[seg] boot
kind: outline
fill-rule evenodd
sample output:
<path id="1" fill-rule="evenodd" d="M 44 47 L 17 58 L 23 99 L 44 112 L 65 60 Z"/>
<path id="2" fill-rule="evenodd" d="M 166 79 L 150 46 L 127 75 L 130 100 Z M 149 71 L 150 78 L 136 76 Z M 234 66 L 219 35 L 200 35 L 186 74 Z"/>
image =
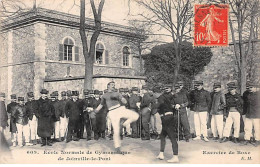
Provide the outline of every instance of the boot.
<path id="1" fill-rule="evenodd" d="M 172 159 L 166 161 L 169 163 L 175 163 L 179 162 L 178 155 L 174 155 Z"/>
<path id="2" fill-rule="evenodd" d="M 28 142 L 27 143 L 26 141 L 25 146 L 33 146 L 33 144 Z"/>
<path id="3" fill-rule="evenodd" d="M 234 138 L 233 141 L 235 143 L 239 143 L 238 138 Z"/>
<path id="4" fill-rule="evenodd" d="M 95 133 L 94 134 L 94 140 L 98 140 L 99 138 L 99 136 L 97 132 Z"/>
<path id="5" fill-rule="evenodd" d="M 37 139 L 37 144 L 41 144 L 43 142 L 39 139 Z"/>
<path id="6" fill-rule="evenodd" d="M 164 159 L 164 153 L 162 152 L 160 152 L 158 156 L 155 158 L 162 160 Z"/>
<path id="7" fill-rule="evenodd" d="M 110 140 L 113 140 L 113 135 L 111 133 L 109 136 Z"/>
<path id="8" fill-rule="evenodd" d="M 37 140 L 36 139 L 32 141 L 33 145 L 36 145 L 37 144 Z"/>
<path id="9" fill-rule="evenodd" d="M 46 139 L 47 146 L 52 146 L 51 140 L 49 137 L 47 138 Z"/>
<path id="10" fill-rule="evenodd" d="M 222 141 L 220 143 L 226 142 L 230 140 L 228 139 L 230 138 L 224 137 Z"/>
<path id="11" fill-rule="evenodd" d="M 61 141 L 64 141 L 64 137 L 61 137 Z"/>
<path id="12" fill-rule="evenodd" d="M 209 142 L 208 138 L 207 137 L 203 137 L 203 139 L 205 142 Z"/>
<path id="13" fill-rule="evenodd" d="M 17 146 L 16 142 L 13 142 L 12 146 L 15 147 Z"/>
<path id="14" fill-rule="evenodd" d="M 194 140 L 201 140 L 201 138 L 202 137 L 198 136 L 194 138 L 192 139 Z"/>
<path id="15" fill-rule="evenodd" d="M 46 146 L 47 144 L 47 138 L 42 138 L 42 145 L 40 146 Z"/>

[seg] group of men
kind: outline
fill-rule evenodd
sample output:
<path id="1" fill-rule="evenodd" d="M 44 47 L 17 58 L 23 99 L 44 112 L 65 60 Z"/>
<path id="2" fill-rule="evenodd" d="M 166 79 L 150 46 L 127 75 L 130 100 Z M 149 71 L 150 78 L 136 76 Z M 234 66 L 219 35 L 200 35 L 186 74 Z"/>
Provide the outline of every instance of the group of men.
<path id="1" fill-rule="evenodd" d="M 9 125 L 12 138 L 13 146 L 21 146 L 25 145 L 29 146 L 39 144 L 51 146 L 53 142 L 69 142 L 73 140 L 77 141 L 85 137 L 84 133 L 86 129 L 86 139 L 89 140 L 109 137 L 114 140 L 115 147 L 119 152 L 123 135 L 134 138 L 141 138 L 142 140 L 161 139 L 161 144 L 160 153 L 157 158 L 164 159 L 163 153 L 165 148 L 166 138 L 168 136 L 172 144 L 173 156 L 168 162 L 178 162 L 178 140 L 184 140 L 189 143 L 189 139 L 209 141 L 208 134 L 208 128 L 211 128 L 213 135 L 213 140 L 218 141 L 221 143 L 231 140 L 236 143 L 239 143 L 240 126 L 243 121 L 245 131 L 243 144 L 251 143 L 258 147 L 260 140 L 260 105 L 259 84 L 247 83 L 247 89 L 242 96 L 237 91 L 237 86 L 235 82 L 231 82 L 227 84 L 228 90 L 228 94 L 223 94 L 221 87 L 221 83 L 214 83 L 213 88 L 214 89 L 211 93 L 203 88 L 203 81 L 193 81 L 193 90 L 187 90 L 182 81 L 174 85 L 168 84 L 150 87 L 143 85 L 141 90 L 137 87 L 115 89 L 115 82 L 108 82 L 106 91 L 92 90 L 84 90 L 84 99 L 79 99 L 79 91 L 65 91 L 61 92 L 61 100 L 58 99 L 58 91 L 54 91 L 48 96 L 49 92 L 45 89 L 41 89 L 41 97 L 35 101 L 33 92 L 26 93 L 28 99 L 26 103 L 24 97 L 16 97 L 16 95 L 11 95 L 11 103 L 5 107 L 5 94 L 0 92 L 1 122 L 1 131 Z M 7 121 L 9 116 L 10 122 Z"/>

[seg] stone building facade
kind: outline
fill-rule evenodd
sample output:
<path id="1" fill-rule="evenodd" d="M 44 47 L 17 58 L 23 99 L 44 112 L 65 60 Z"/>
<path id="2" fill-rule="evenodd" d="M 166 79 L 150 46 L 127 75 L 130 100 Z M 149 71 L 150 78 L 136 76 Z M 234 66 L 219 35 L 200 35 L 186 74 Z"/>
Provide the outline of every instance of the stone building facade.
<path id="1" fill-rule="evenodd" d="M 85 70 L 84 57 L 82 51 L 82 46 L 79 31 L 79 17 L 77 16 L 41 8 L 37 8 L 8 19 L 1 24 L 0 44 L 1 46 L 0 52 L 1 56 L 0 61 L 0 91 L 6 93 L 8 98 L 14 93 L 20 96 L 25 96 L 26 92 L 33 91 L 37 99 L 39 96 L 39 91 L 43 88 L 53 91 L 74 90 L 83 91 L 83 86 Z M 129 39 L 138 38 L 128 27 L 110 23 L 104 22 L 102 26 L 102 30 L 97 42 L 94 68 L 93 89 L 104 90 L 109 81 L 115 81 L 117 88 L 122 87 L 131 87 L 135 86 L 140 87 L 145 83 L 145 77 L 140 75 L 140 60 L 138 56 L 137 48 L 133 45 Z M 89 42 L 93 27 L 93 20 L 87 18 L 85 23 L 89 23 L 86 27 Z"/>

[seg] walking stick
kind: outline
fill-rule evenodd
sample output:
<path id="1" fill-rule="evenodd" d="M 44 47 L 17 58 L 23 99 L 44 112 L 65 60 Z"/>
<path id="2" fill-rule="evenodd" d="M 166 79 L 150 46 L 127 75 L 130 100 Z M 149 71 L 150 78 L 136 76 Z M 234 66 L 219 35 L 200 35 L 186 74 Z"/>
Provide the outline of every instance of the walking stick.
<path id="1" fill-rule="evenodd" d="M 178 116 L 177 114 L 178 118 L 178 142 L 179 140 L 179 125 L 180 127 L 179 122 L 180 122 L 179 113 L 179 109 L 177 109 L 178 114 L 177 112 Z"/>

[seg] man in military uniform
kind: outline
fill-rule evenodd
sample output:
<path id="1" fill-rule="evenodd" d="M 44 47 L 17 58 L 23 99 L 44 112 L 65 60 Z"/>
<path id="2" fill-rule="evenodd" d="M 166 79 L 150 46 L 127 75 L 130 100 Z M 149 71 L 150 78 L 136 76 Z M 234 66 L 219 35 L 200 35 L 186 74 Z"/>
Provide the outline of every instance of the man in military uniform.
<path id="1" fill-rule="evenodd" d="M 105 138 L 106 122 L 107 113 L 107 109 L 105 105 L 96 115 L 96 119 L 97 129 L 99 137 L 103 138 L 104 140 Z M 99 95 L 98 100 L 99 98 L 98 102 L 100 102 L 97 104 L 100 104 L 102 95 L 103 95 L 103 91 L 99 91 Z"/>
<path id="2" fill-rule="evenodd" d="M 228 138 L 230 135 L 231 129 L 233 124 L 234 130 L 234 136 L 233 141 L 234 143 L 238 143 L 240 141 L 238 141 L 240 130 L 240 117 L 242 113 L 243 101 L 240 95 L 236 91 L 237 86 L 235 82 L 231 82 L 227 84 L 229 93 L 225 94 L 226 102 L 226 112 L 224 113 L 224 117 L 226 117 L 226 122 L 223 133 L 223 140 L 220 142 L 225 142 L 229 140 Z"/>
<path id="3" fill-rule="evenodd" d="M 142 136 L 142 140 L 150 140 L 150 130 L 149 125 L 151 116 L 151 112 L 152 104 L 155 103 L 155 97 L 154 97 L 152 92 L 149 91 L 147 86 L 145 85 L 142 86 L 142 91 L 143 95 L 140 106 L 141 113 L 142 133 L 141 138 Z"/>
<path id="4" fill-rule="evenodd" d="M 179 162 L 178 155 L 178 149 L 177 136 L 178 126 L 177 111 L 173 108 L 177 108 L 181 105 L 177 106 L 179 105 L 174 106 L 173 101 L 172 89 L 172 85 L 168 84 L 163 87 L 165 87 L 165 91 L 158 99 L 159 106 L 158 108 L 158 112 L 161 116 L 162 124 L 162 131 L 160 135 L 160 153 L 157 157 L 158 159 L 163 160 L 164 158 L 164 153 L 166 142 L 166 137 L 168 136 L 172 144 L 173 157 L 170 160 L 166 161 L 172 163 Z"/>
<path id="5" fill-rule="evenodd" d="M 192 138 L 195 138 L 196 137 L 195 134 L 194 116 L 195 108 L 195 97 L 197 89 L 197 82 L 199 81 L 193 81 L 193 89 L 190 91 L 188 96 L 189 104 L 188 106 L 190 110 L 188 113 L 189 124 L 190 126 L 190 131 Z"/>
<path id="6" fill-rule="evenodd" d="M 60 106 L 58 98 L 58 91 L 54 91 L 50 96 L 51 96 L 52 104 L 54 106 L 55 112 L 55 116 L 53 122 L 54 120 L 54 140 L 52 141 L 57 142 L 61 142 L 60 129 L 60 122 L 61 110 L 59 108 Z"/>
<path id="7" fill-rule="evenodd" d="M 51 141 L 51 136 L 53 133 L 53 119 L 55 116 L 55 111 L 54 107 L 51 102 L 48 98 L 48 95 L 49 91 L 45 89 L 42 89 L 40 93 L 41 93 L 41 96 L 37 102 L 38 104 L 38 113 L 37 111 L 36 116 L 38 119 L 38 125 L 37 132 L 38 136 L 42 138 L 42 145 L 40 146 L 52 146 Z"/>
<path id="8" fill-rule="evenodd" d="M 23 137 L 25 140 L 25 144 L 26 146 L 30 146 L 34 145 L 30 143 L 30 135 L 29 118 L 29 114 L 27 109 L 26 111 L 26 108 L 24 104 L 24 97 L 18 97 L 18 105 L 15 106 L 14 111 L 12 114 L 12 115 L 15 119 L 14 118 L 16 125 L 17 129 L 17 133 L 18 145 L 19 147 L 23 147 Z"/>
<path id="9" fill-rule="evenodd" d="M 207 119 L 210 107 L 211 101 L 210 93 L 206 90 L 203 87 L 203 81 L 198 81 L 197 84 L 197 90 L 195 93 L 194 99 L 195 105 L 194 121 L 196 134 L 197 137 L 192 140 L 199 140 L 201 139 L 201 135 L 203 135 L 203 140 L 207 142 L 210 140 L 208 140 L 207 127 Z"/>
<path id="10" fill-rule="evenodd" d="M 0 92 L 0 132 L 4 133 L 4 131 L 8 125 L 8 117 L 5 104 L 5 93 Z"/>
<path id="11" fill-rule="evenodd" d="M 32 92 L 28 92 L 27 94 L 28 100 L 25 104 L 27 111 L 28 109 L 29 116 L 29 120 L 30 132 L 31 140 L 34 145 L 39 144 L 40 144 L 40 140 L 38 134 L 37 136 L 37 132 L 38 120 L 36 116 L 38 112 L 38 104 L 36 100 L 34 100 L 34 93 Z"/>
<path id="12" fill-rule="evenodd" d="M 260 98 L 259 83 L 250 83 L 248 84 L 250 93 L 247 95 L 248 101 L 246 114 L 245 125 L 245 137 L 244 135 L 245 140 L 244 145 L 248 144 L 250 141 L 250 137 L 253 136 L 252 132 L 254 128 L 254 132 L 255 142 L 252 142 L 253 145 L 257 147 L 260 143 Z"/>
<path id="13" fill-rule="evenodd" d="M 10 129 L 11 135 L 13 146 L 16 146 L 17 138 L 17 129 L 15 119 L 12 115 L 13 115 L 12 112 L 13 114 L 15 107 L 19 104 L 15 101 L 17 101 L 17 98 L 15 94 L 12 94 L 11 97 L 11 104 L 10 102 L 7 106 L 7 112 L 10 116 Z"/>
<path id="14" fill-rule="evenodd" d="M 129 98 L 129 109 L 137 113 L 139 113 L 140 105 L 141 97 L 137 95 L 139 90 L 138 87 L 132 87 L 132 90 L 131 88 L 132 93 L 130 97 Z M 139 124 L 140 120 L 139 122 L 140 117 L 137 121 L 131 123 L 132 131 L 132 138 L 136 138 L 140 137 L 138 135 L 138 129 L 140 122 Z M 138 104 L 139 102 L 139 106 Z"/>
<path id="15" fill-rule="evenodd" d="M 68 119 L 65 113 L 65 107 L 68 100 L 67 97 L 67 92 L 63 91 L 61 93 L 61 100 L 58 101 L 59 106 L 60 120 L 60 131 L 61 141 L 64 141 L 66 133 L 68 126 Z"/>
<path id="16" fill-rule="evenodd" d="M 185 138 L 186 142 L 189 142 L 190 137 L 190 128 L 188 120 L 186 107 L 188 106 L 188 99 L 185 91 L 181 91 L 181 88 L 179 84 L 175 84 L 175 93 L 173 97 L 174 103 L 180 105 L 179 110 L 179 114 L 180 120 L 179 125 L 180 123 L 180 128 L 184 130 L 180 130 L 181 134 L 179 134 L 180 136 Z"/>
<path id="17" fill-rule="evenodd" d="M 221 89 L 221 83 L 219 82 L 217 82 L 213 84 L 214 92 L 211 93 L 211 97 L 212 99 L 210 113 L 212 116 L 211 123 L 211 127 L 213 135 L 213 140 L 217 140 L 221 141 L 223 136 L 223 116 L 226 104 L 226 102 L 224 94 L 222 94 Z"/>
<path id="18" fill-rule="evenodd" d="M 65 110 L 66 115 L 69 119 L 68 128 L 67 138 L 66 141 L 67 143 L 71 141 L 72 140 L 77 141 L 79 140 L 78 135 L 79 130 L 80 112 L 81 114 L 80 107 L 80 102 L 78 98 L 79 93 L 77 92 L 79 91 L 72 91 L 72 98 L 66 103 Z"/>
<path id="19" fill-rule="evenodd" d="M 84 124 L 82 133 L 83 131 L 84 133 L 84 127 L 86 127 L 87 136 L 87 140 L 91 140 L 92 129 L 91 118 L 90 119 L 89 114 L 92 110 L 93 112 L 93 103 L 94 99 L 90 96 L 90 91 L 85 89 L 83 93 L 85 98 L 81 101 L 81 105 L 83 112 L 83 122 Z M 92 94 L 92 91 L 91 92 Z"/>

